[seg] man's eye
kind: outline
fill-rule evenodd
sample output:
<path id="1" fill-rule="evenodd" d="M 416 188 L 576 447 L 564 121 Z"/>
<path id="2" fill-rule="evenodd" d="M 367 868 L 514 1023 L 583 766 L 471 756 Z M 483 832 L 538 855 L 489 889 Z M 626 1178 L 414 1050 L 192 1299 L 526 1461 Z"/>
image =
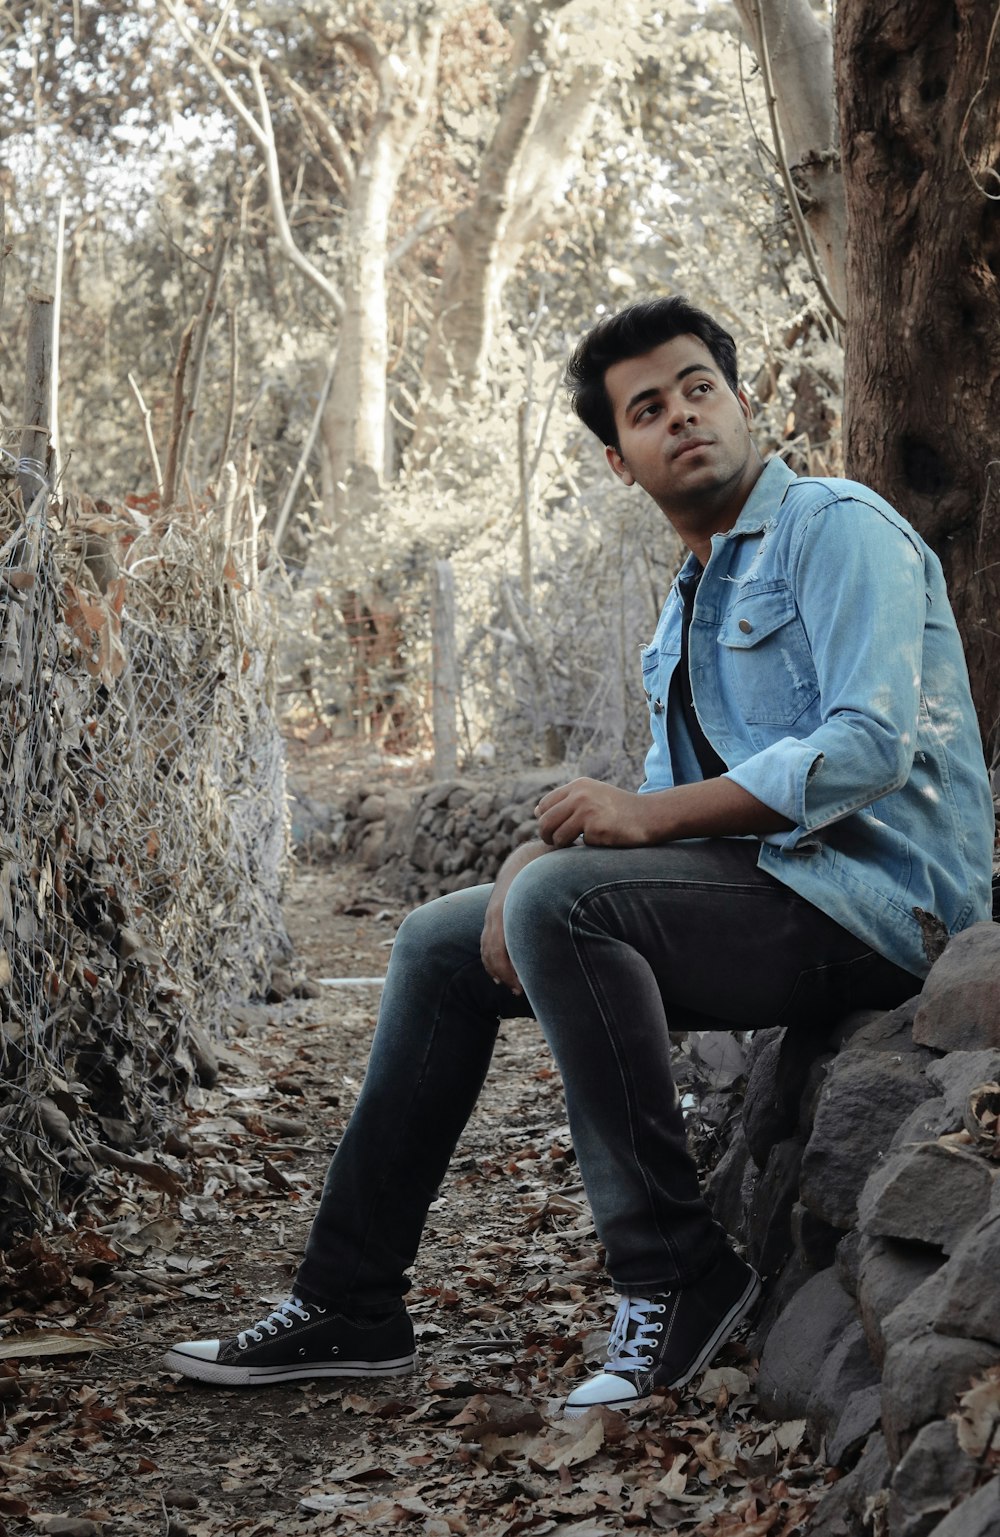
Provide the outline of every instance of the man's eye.
<path id="1" fill-rule="evenodd" d="M 694 386 L 692 393 L 699 391 L 710 392 L 712 387 L 710 381 L 702 381 Z"/>

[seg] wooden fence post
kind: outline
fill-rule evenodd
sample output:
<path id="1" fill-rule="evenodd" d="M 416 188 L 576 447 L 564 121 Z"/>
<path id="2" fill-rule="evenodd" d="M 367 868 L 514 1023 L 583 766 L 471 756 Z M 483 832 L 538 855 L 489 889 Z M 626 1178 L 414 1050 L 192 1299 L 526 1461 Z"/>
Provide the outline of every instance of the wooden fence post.
<path id="1" fill-rule="evenodd" d="M 432 628 L 432 677 L 433 773 L 436 780 L 454 777 L 457 771 L 457 730 L 456 726 L 457 688 L 457 666 L 455 628 L 454 574 L 449 560 L 436 560 L 433 565 Z"/>
<path id="2" fill-rule="evenodd" d="M 27 340 L 27 352 L 21 435 L 19 449 L 20 465 L 17 479 L 21 494 L 24 511 L 28 512 L 39 493 L 47 489 L 49 482 L 49 422 L 52 358 L 53 320 L 53 300 L 51 295 L 33 289 L 28 296 L 29 314 Z"/>

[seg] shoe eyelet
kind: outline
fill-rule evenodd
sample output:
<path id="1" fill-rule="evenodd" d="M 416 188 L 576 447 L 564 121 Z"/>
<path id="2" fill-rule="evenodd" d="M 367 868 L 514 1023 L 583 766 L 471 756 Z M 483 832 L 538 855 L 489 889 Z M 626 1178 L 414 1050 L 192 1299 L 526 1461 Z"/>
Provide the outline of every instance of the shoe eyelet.
<path id="1" fill-rule="evenodd" d="M 331 1355 L 335 1356 L 339 1355 L 339 1346 L 333 1346 L 331 1350 Z"/>
<path id="2" fill-rule="evenodd" d="M 244 1351 L 248 1348 L 246 1342 L 240 1338 L 237 1342 L 239 1350 Z"/>
<path id="3" fill-rule="evenodd" d="M 654 1332 L 659 1334 L 663 1332 L 664 1325 L 661 1323 L 657 1323 L 653 1326 Z"/>

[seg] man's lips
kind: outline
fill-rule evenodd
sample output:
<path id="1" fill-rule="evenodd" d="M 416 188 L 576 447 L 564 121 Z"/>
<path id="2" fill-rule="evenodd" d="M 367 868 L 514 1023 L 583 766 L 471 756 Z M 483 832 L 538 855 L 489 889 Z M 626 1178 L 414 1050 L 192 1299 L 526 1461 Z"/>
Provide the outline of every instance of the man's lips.
<path id="1" fill-rule="evenodd" d="M 682 440 L 673 451 L 672 459 L 676 460 L 690 451 L 703 447 L 710 446 L 711 440 L 698 437 L 693 437 Z"/>

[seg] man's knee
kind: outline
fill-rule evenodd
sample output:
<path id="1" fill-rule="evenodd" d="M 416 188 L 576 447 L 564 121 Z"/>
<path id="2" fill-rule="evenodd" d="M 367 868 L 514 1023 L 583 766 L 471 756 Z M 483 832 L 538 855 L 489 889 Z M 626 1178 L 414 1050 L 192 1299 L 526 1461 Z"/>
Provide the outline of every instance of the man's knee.
<path id="1" fill-rule="evenodd" d="M 392 951 L 393 964 L 399 965 L 410 960 L 425 963 L 437 952 L 471 951 L 477 953 L 491 887 L 476 887 L 434 899 L 412 910 L 403 921 L 397 932 Z"/>

